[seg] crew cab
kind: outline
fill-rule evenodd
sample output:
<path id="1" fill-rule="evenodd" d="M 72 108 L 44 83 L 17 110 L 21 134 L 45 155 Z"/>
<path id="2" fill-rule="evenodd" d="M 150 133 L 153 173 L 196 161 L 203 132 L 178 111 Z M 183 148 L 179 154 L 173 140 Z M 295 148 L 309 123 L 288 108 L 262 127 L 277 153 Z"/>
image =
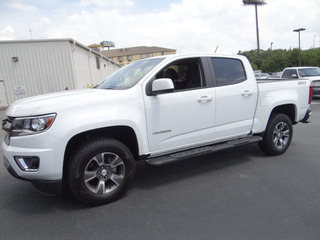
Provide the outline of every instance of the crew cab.
<path id="1" fill-rule="evenodd" d="M 320 94 L 320 68 L 318 67 L 287 67 L 289 68 L 285 68 L 281 76 L 282 78 L 293 79 L 300 79 L 302 80 L 307 79 L 311 81 L 311 84 L 313 88 L 313 94 L 316 95 Z"/>
<path id="2" fill-rule="evenodd" d="M 310 106 L 312 91 L 309 80 L 262 80 L 257 82 L 250 64 L 244 56 L 182 54 L 150 58 L 134 62 L 122 68 L 95 87 L 87 90 L 69 91 L 37 96 L 16 101 L 6 110 L 7 118 L 3 122 L 3 128 L 7 133 L 2 145 L 4 154 L 4 164 L 8 171 L 17 178 L 30 181 L 34 187 L 41 191 L 52 194 L 59 193 L 64 185 L 77 199 L 86 204 L 97 205 L 114 201 L 122 196 L 132 182 L 135 172 L 135 163 L 143 160 L 146 164 L 156 166 L 251 143 L 257 143 L 266 154 L 273 155 L 283 154 L 288 148 L 292 139 L 293 125 L 302 122 L 307 122 L 311 113 Z"/>

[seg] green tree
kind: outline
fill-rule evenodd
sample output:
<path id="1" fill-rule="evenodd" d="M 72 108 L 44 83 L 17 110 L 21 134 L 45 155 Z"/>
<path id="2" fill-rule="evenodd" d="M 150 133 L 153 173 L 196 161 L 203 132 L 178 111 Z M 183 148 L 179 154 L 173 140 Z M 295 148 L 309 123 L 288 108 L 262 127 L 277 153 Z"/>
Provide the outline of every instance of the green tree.
<path id="1" fill-rule="evenodd" d="M 267 51 L 261 50 L 259 55 L 256 50 L 244 51 L 245 52 L 239 51 L 238 54 L 246 56 L 249 60 L 254 70 L 261 70 L 268 73 L 277 72 L 282 71 L 285 67 L 299 66 L 299 49 L 295 48 L 296 49 L 283 50 L 285 49 L 278 49 L 271 51 L 269 48 Z M 300 55 L 301 53 L 301 66 L 320 66 L 320 48 L 315 48 L 317 49 L 301 50 Z"/>

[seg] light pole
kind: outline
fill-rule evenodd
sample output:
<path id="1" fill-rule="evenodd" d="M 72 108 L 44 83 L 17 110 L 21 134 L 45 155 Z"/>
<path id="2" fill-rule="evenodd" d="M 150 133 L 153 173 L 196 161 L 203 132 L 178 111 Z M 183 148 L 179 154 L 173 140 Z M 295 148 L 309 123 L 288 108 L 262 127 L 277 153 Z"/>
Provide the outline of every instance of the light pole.
<path id="1" fill-rule="evenodd" d="M 260 53 L 260 49 L 259 36 L 258 17 L 258 13 L 257 6 L 260 5 L 266 5 L 265 0 L 243 0 L 243 4 L 246 5 L 253 5 L 255 6 L 255 10 L 256 26 L 257 43 L 257 50 L 258 54 Z"/>
<path id="2" fill-rule="evenodd" d="M 316 35 L 314 35 L 313 40 L 313 48 L 315 48 L 315 41 Z"/>
<path id="3" fill-rule="evenodd" d="M 273 42 L 271 42 L 270 46 L 271 54 L 271 58 L 272 56 L 272 48 Z"/>
<path id="4" fill-rule="evenodd" d="M 294 29 L 293 32 L 298 32 L 299 47 L 299 66 L 301 66 L 301 54 L 300 51 L 301 53 L 300 40 L 300 33 L 301 31 L 305 31 L 307 29 L 303 28 L 298 28 L 300 29 Z"/>

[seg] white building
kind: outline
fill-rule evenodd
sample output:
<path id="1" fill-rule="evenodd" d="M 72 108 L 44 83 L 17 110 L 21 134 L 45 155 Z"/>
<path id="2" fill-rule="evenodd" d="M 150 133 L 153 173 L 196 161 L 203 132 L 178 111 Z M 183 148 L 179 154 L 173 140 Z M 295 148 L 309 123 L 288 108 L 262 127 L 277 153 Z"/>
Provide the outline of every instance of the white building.
<path id="1" fill-rule="evenodd" d="M 0 41 L 0 108 L 6 107 L 16 100 L 27 97 L 53 92 L 77 89 L 88 88 L 97 84 L 112 73 L 121 67 L 111 60 L 103 56 L 99 53 L 91 49 L 72 39 L 47 39 L 45 40 L 24 40 Z"/>

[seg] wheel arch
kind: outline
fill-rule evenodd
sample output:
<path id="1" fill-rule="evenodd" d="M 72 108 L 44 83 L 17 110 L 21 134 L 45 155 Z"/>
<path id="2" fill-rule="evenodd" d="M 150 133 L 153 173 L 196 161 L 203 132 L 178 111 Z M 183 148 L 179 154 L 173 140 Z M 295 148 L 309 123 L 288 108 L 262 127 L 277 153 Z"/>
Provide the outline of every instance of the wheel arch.
<path id="1" fill-rule="evenodd" d="M 286 105 L 281 105 L 276 107 L 272 110 L 270 114 L 269 119 L 270 121 L 270 117 L 272 114 L 281 113 L 287 115 L 290 119 L 292 123 L 292 124 L 296 124 L 296 108 L 294 104 L 284 104 Z"/>
<path id="2" fill-rule="evenodd" d="M 65 174 L 70 157 L 72 153 L 82 142 L 95 138 L 102 137 L 106 137 L 114 139 L 119 141 L 126 145 L 131 152 L 135 160 L 139 160 L 139 150 L 137 137 L 134 131 L 131 127 L 125 126 L 114 126 L 110 127 L 95 129 L 91 130 L 80 133 L 72 137 L 68 142 L 66 146 L 64 157 L 63 170 L 63 177 L 65 177 Z"/>

